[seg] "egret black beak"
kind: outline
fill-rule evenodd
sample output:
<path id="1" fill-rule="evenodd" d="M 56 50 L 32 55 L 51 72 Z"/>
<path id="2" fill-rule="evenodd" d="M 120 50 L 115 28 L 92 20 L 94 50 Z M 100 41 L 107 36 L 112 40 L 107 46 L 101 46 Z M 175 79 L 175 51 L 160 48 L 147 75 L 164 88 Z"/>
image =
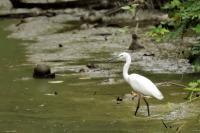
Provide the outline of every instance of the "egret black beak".
<path id="1" fill-rule="evenodd" d="M 119 56 L 114 56 L 114 57 L 108 60 L 107 61 L 107 62 L 111 62 L 117 59 L 118 57 Z"/>

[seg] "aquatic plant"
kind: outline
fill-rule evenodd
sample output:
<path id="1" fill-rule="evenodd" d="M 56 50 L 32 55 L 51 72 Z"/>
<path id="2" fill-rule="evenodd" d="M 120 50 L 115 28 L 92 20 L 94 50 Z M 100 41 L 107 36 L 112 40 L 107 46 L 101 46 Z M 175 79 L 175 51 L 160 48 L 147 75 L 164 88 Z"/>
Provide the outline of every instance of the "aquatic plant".
<path id="1" fill-rule="evenodd" d="M 192 99 L 193 96 L 197 97 L 199 94 L 198 94 L 200 91 L 200 79 L 194 82 L 191 82 L 187 85 L 189 86 L 184 89 L 188 91 L 189 91 L 189 92 L 186 98 L 187 99 L 191 101 L 192 101 L 193 97 Z"/>

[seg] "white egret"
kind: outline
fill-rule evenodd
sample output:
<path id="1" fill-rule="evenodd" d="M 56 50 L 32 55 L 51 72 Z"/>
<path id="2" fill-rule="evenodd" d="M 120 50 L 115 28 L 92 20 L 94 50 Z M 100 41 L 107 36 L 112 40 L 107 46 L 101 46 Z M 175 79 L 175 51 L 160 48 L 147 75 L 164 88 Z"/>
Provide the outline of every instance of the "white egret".
<path id="1" fill-rule="evenodd" d="M 162 94 L 153 82 L 147 78 L 141 75 L 137 74 L 134 73 L 129 75 L 128 72 L 129 67 L 131 63 L 131 57 L 129 53 L 124 52 L 120 54 L 119 53 L 118 58 L 125 59 L 126 61 L 123 68 L 123 76 L 126 82 L 128 82 L 132 88 L 134 92 L 136 92 L 139 96 L 137 106 L 135 113 L 135 117 L 140 106 L 140 102 L 141 98 L 143 99 L 146 104 L 148 113 L 148 116 L 150 116 L 149 105 L 146 99 L 145 100 L 145 96 L 149 96 L 157 98 L 158 100 L 162 100 L 164 98 Z"/>

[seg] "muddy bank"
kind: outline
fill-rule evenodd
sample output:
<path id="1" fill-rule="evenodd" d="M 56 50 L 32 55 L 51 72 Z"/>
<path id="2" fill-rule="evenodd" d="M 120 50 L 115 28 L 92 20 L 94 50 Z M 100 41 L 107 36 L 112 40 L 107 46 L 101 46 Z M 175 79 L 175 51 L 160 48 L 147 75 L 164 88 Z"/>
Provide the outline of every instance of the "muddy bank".
<path id="1" fill-rule="evenodd" d="M 17 61 L 17 67 L 14 63 L 9 69 L 8 66 L 2 67 L 7 69 L 0 71 L 6 75 L 2 77 L 5 81 L 1 83 L 2 93 L 2 114 L 1 129 L 6 132 L 13 130 L 17 132 L 24 132 L 38 130 L 45 132 L 63 132 L 68 130 L 72 132 L 79 130 L 80 131 L 88 131 L 101 132 L 105 131 L 114 132 L 129 132 L 135 131 L 146 132 L 151 132 L 175 131 L 179 130 L 187 132 L 192 130 L 199 129 L 198 120 L 199 122 L 199 107 L 198 100 L 190 104 L 185 102 L 184 97 L 188 94 L 183 89 L 176 86 L 166 84 L 158 86 L 165 97 L 164 101 L 160 101 L 153 99 L 149 99 L 151 113 L 152 117 L 147 117 L 147 112 L 145 104 L 141 104 L 138 117 L 133 116 L 136 104 L 130 96 L 131 88 L 125 83 L 121 76 L 122 62 L 118 61 L 110 63 L 106 62 L 108 58 L 128 48 L 131 42 L 131 34 L 134 28 L 130 28 L 131 31 L 124 32 L 127 28 L 96 26 L 93 24 L 83 24 L 79 22 L 80 17 L 74 16 L 72 17 L 64 15 L 53 17 L 47 17 L 29 18 L 21 20 L 9 27 L 11 31 L 16 30 L 10 37 L 31 41 L 23 44 L 27 47 L 26 54 L 30 62 L 37 63 L 43 63 L 51 65 L 55 72 L 60 73 L 56 77 L 56 81 L 63 81 L 63 84 L 52 84 L 47 80 L 36 80 L 32 79 L 30 74 L 32 70 L 30 65 L 25 58 L 23 62 L 18 62 L 23 56 L 13 58 L 12 54 L 5 52 L 10 58 L 3 58 L 5 62 L 9 61 L 13 62 Z M 140 37 L 138 41 L 146 48 L 139 51 L 132 52 L 132 56 L 135 62 L 131 65 L 131 71 L 140 70 L 144 70 L 145 67 L 150 68 L 149 63 L 152 59 L 155 62 L 162 61 L 166 64 L 170 62 L 176 61 L 175 54 L 168 54 L 166 50 L 164 54 L 160 54 L 162 49 L 173 51 L 175 47 L 172 43 L 170 49 L 168 44 L 158 45 L 154 44 L 144 33 L 148 30 L 148 26 L 138 31 Z M 156 83 L 164 81 L 180 80 L 181 75 L 163 74 L 152 74 L 144 73 Z M 11 53 L 18 55 L 24 55 L 24 53 L 20 54 L 19 45 L 14 42 L 8 43 L 3 41 L 2 51 L 6 51 L 6 47 L 10 49 Z M 199 77 L 184 75 L 180 84 L 185 84 L 190 81 L 198 79 Z M 118 104 L 116 100 L 117 97 L 126 96 L 130 95 Z M 106 78 L 90 79 L 95 76 L 102 77 Z M 168 128 L 165 128 L 161 120 L 165 122 Z M 22 67 L 21 63 L 29 64 Z M 74 72 L 72 73 L 65 72 L 69 70 Z M 158 68 L 157 64 L 152 68 Z M 22 125 L 28 127 L 22 129 Z M 121 77 L 111 77 L 114 76 L 119 76 L 119 72 Z M 4 66 L 7 63 L 2 62 Z M 8 91 L 4 91 L 6 87 Z M 149 128 L 145 128 L 147 124 Z"/>
<path id="2" fill-rule="evenodd" d="M 147 24 L 143 25 L 145 21 L 157 20 L 166 15 L 152 10 L 153 12 L 142 10 L 138 13 L 138 21 L 140 25 L 137 33 L 139 37 L 138 42 L 145 48 L 137 51 L 129 51 L 127 50 L 132 41 L 131 37 L 135 30 L 135 21 L 131 13 L 124 12 L 111 16 L 102 16 L 102 23 L 90 23 L 83 21 L 82 17 L 92 12 L 82 9 L 67 9 L 62 11 L 64 13 L 51 17 L 46 17 L 44 16 L 24 19 L 19 21 L 19 23 L 12 25 L 7 29 L 13 32 L 9 37 L 33 41 L 35 42 L 23 44 L 27 46 L 27 56 L 29 61 L 36 64 L 41 63 L 45 63 L 53 67 L 54 71 L 59 72 L 67 71 L 68 70 L 78 72 L 82 69 L 84 69 L 84 73 L 94 76 L 110 76 L 110 71 L 117 73 L 121 71 L 122 63 L 110 64 L 105 62 L 107 59 L 123 51 L 127 51 L 131 53 L 133 61 L 131 68 L 131 71 L 136 70 L 142 70 L 157 73 L 192 73 L 192 68 L 187 59 L 182 59 L 177 51 L 179 49 L 178 44 L 169 43 L 157 44 L 153 41 L 146 34 L 151 26 Z M 95 63 L 100 67 L 96 69 L 90 69 L 86 67 L 87 64 L 93 62 Z M 103 11 L 93 11 L 94 14 L 100 14 L 106 12 L 102 10 Z M 125 24 L 129 27 L 124 27 Z M 192 38 L 187 40 L 192 41 Z M 57 10 L 57 12 L 62 12 L 58 10 Z M 124 22 L 124 25 L 121 23 Z"/>

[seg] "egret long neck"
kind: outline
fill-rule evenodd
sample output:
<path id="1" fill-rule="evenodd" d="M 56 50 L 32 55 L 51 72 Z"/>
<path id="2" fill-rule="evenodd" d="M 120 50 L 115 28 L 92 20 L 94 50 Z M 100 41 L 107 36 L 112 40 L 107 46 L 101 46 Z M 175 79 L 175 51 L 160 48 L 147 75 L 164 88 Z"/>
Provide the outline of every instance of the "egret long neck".
<path id="1" fill-rule="evenodd" d="M 128 73 L 129 67 L 131 63 L 131 58 L 132 57 L 128 56 L 126 58 L 126 63 L 124 64 L 123 71 L 123 76 L 125 80 L 128 80 Z"/>

